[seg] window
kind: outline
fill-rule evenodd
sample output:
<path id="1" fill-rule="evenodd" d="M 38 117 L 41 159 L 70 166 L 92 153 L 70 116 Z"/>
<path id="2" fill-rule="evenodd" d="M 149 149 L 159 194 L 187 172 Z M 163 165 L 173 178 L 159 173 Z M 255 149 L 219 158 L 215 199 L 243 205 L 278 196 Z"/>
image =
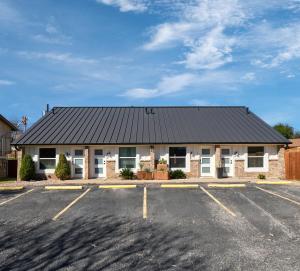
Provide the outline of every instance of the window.
<path id="1" fill-rule="evenodd" d="M 264 166 L 264 147 L 248 147 L 248 168 L 263 168 Z"/>
<path id="2" fill-rule="evenodd" d="M 83 156 L 83 150 L 79 149 L 77 150 L 75 150 L 75 156 Z"/>
<path id="3" fill-rule="evenodd" d="M 210 149 L 202 149 L 202 155 L 210 155 Z"/>
<path id="4" fill-rule="evenodd" d="M 169 156 L 170 154 L 169 160 L 170 168 L 185 168 L 186 166 L 186 147 L 170 147 L 169 150 Z"/>
<path id="5" fill-rule="evenodd" d="M 94 151 L 95 156 L 103 156 L 103 150 L 102 149 L 98 149 Z"/>
<path id="6" fill-rule="evenodd" d="M 230 155 L 230 149 L 222 149 L 221 152 L 222 155 L 227 156 L 225 155 Z"/>
<path id="7" fill-rule="evenodd" d="M 40 148 L 39 151 L 39 167 L 41 170 L 50 169 L 55 169 L 56 163 L 56 149 L 54 148 Z"/>
<path id="8" fill-rule="evenodd" d="M 136 148 L 134 147 L 120 147 L 119 150 L 119 168 L 136 168 Z"/>

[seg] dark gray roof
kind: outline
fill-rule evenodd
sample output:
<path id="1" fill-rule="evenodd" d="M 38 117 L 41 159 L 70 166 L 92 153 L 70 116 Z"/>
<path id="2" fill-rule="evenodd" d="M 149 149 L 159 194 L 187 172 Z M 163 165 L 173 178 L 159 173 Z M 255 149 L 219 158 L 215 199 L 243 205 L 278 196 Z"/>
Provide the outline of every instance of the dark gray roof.
<path id="1" fill-rule="evenodd" d="M 245 107 L 55 107 L 30 128 L 21 138 L 13 143 L 17 145 L 50 144 L 164 144 L 199 143 L 229 143 L 233 144 L 244 143 L 252 144 L 267 143 L 285 144 L 290 142 Z"/>

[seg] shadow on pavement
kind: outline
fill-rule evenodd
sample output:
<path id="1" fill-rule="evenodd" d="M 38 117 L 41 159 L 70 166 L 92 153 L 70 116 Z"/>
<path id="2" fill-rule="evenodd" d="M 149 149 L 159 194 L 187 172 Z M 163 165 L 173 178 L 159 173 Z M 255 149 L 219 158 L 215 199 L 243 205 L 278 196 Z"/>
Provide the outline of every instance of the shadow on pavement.
<path id="1" fill-rule="evenodd" d="M 193 241 L 195 234 L 187 231 L 181 232 L 174 228 L 163 226 L 159 224 L 153 224 L 139 220 L 133 220 L 112 216 L 103 216 L 86 220 L 81 218 L 67 223 L 62 220 L 57 222 L 50 221 L 31 227 L 1 223 L 0 242 L 0 270 L 56 270 L 60 269 L 77 270 L 167 270 L 204 270 L 208 268 L 206 264 L 208 260 L 207 255 L 199 253 L 199 247 L 193 247 Z"/>

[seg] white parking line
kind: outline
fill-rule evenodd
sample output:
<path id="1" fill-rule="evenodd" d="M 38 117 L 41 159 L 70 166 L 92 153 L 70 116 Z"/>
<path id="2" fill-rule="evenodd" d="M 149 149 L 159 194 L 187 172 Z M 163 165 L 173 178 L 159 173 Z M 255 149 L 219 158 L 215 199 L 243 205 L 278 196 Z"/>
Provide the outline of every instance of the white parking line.
<path id="1" fill-rule="evenodd" d="M 147 219 L 147 189 L 148 188 L 144 187 L 143 203 L 143 219 Z"/>
<path id="2" fill-rule="evenodd" d="M 16 196 L 5 201 L 0 203 L 0 206 L 4 205 L 9 202 L 14 200 L 20 197 L 33 191 L 34 191 L 34 189 L 30 189 L 32 190 L 29 190 L 23 193 Z"/>

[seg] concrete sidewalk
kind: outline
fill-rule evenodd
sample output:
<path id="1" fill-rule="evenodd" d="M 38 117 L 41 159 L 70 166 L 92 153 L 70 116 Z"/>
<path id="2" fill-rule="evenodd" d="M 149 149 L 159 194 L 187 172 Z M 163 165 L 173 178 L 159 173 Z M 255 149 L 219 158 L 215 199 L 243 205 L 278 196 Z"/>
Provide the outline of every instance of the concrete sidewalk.
<path id="1" fill-rule="evenodd" d="M 112 185 L 141 184 L 194 184 L 217 183 L 255 183 L 261 180 L 250 178 L 226 178 L 222 179 L 212 178 L 195 178 L 183 179 L 161 180 L 126 180 L 115 178 L 117 179 L 92 179 L 84 180 L 80 179 L 76 180 L 67 180 L 63 181 L 57 180 L 30 181 L 26 181 L 5 183 L 0 183 L 0 187 L 5 186 L 36 186 L 57 185 Z M 280 182 L 284 180 L 279 179 L 268 179 L 264 181 Z M 300 185 L 300 181 L 294 183 Z"/>

